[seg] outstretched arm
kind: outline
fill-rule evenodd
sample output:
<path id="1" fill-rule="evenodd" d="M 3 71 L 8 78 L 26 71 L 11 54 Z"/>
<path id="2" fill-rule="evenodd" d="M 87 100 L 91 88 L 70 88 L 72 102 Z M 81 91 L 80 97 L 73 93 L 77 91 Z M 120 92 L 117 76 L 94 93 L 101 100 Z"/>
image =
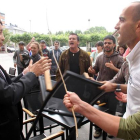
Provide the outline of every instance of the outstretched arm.
<path id="1" fill-rule="evenodd" d="M 65 96 L 63 101 L 66 107 L 71 111 L 72 106 L 74 110 L 74 111 L 79 113 L 83 115 L 89 119 L 89 120 L 93 122 L 105 131 L 110 134 L 117 137 L 124 139 L 130 140 L 135 139 L 139 139 L 140 137 L 140 131 L 139 133 L 140 127 L 140 112 L 133 114 L 135 115 L 130 116 L 126 119 L 120 118 L 121 117 L 111 115 L 98 110 L 94 108 L 94 107 L 83 101 L 74 93 L 68 92 Z"/>

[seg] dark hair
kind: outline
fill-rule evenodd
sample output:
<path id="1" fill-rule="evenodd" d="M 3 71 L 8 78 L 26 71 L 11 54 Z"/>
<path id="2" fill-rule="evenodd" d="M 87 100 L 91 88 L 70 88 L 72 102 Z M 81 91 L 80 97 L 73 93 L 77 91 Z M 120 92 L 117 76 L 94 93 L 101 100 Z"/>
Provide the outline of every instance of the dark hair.
<path id="1" fill-rule="evenodd" d="M 54 45 L 56 43 L 60 44 L 60 42 L 58 41 L 54 41 Z"/>
<path id="2" fill-rule="evenodd" d="M 119 48 L 122 47 L 124 49 L 124 53 L 126 51 L 127 47 L 127 45 L 123 45 L 123 46 L 117 46 L 117 50 L 119 53 Z"/>
<path id="3" fill-rule="evenodd" d="M 76 35 L 77 37 L 78 42 L 80 40 L 78 35 L 75 33 L 70 33 L 69 36 L 72 35 Z"/>
<path id="4" fill-rule="evenodd" d="M 1 20 L 0 19 L 0 24 L 3 25 Z"/>
<path id="5" fill-rule="evenodd" d="M 115 36 L 109 35 L 105 37 L 104 40 L 108 39 L 112 40 L 115 45 L 116 43 L 116 41 L 114 37 Z"/>
<path id="6" fill-rule="evenodd" d="M 19 45 L 23 45 L 24 47 L 25 43 L 22 41 L 21 41 L 17 44 Z"/>
<path id="7" fill-rule="evenodd" d="M 45 40 L 41 40 L 40 43 L 45 43 L 46 44 Z"/>
<path id="8" fill-rule="evenodd" d="M 104 45 L 103 41 L 98 41 L 95 46 L 97 46 L 95 47 L 99 46 L 103 47 Z"/>

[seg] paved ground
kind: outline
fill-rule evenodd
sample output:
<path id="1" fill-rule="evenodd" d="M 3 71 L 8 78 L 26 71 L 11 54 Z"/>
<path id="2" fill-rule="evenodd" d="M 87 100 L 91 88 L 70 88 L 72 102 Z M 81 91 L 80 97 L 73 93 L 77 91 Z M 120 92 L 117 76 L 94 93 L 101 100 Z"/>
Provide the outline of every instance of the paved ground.
<path id="1" fill-rule="evenodd" d="M 9 67 L 13 67 L 13 61 L 12 56 L 13 58 L 13 53 L 1 53 L 0 51 L 0 65 L 2 65 L 8 73 L 9 69 Z M 79 138 L 76 139 L 79 140 L 88 140 L 89 134 L 89 123 L 83 126 L 79 129 L 78 130 L 79 134 Z M 52 134 L 55 134 L 53 133 L 57 132 L 61 131 L 61 127 L 59 126 L 60 127 L 54 128 L 52 130 Z M 48 129 L 46 132 L 45 130 L 46 135 L 50 135 L 50 133 Z M 100 140 L 103 138 L 101 137 L 98 139 L 96 140 Z M 56 139 L 59 140 L 60 140 L 60 138 Z M 107 140 L 110 140 L 108 137 Z M 112 139 L 115 140 L 115 139 L 117 140 L 116 138 Z M 22 130 L 25 131 L 25 130 L 26 129 Z"/>

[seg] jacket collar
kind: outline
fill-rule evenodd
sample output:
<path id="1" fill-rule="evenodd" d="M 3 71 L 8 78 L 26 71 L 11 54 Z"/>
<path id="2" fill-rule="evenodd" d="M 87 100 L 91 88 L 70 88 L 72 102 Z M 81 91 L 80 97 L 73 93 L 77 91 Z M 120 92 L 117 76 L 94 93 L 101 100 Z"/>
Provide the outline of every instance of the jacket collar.
<path id="1" fill-rule="evenodd" d="M 11 79 L 10 78 L 7 73 L 0 64 L 0 68 L 2 71 L 5 77 L 5 78 L 2 77 L 0 77 L 3 78 L 6 82 L 10 84 L 12 83 Z M 6 78 L 6 79 L 5 78 Z"/>

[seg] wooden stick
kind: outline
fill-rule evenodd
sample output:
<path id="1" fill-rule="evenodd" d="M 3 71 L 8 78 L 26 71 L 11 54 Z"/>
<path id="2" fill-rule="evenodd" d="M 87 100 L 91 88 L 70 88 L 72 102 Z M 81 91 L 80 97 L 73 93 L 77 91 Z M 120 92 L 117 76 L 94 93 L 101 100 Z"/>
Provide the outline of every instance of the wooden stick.
<path id="1" fill-rule="evenodd" d="M 52 89 L 52 84 L 50 76 L 50 70 L 46 70 L 48 71 L 45 71 L 45 79 L 46 89 L 47 91 L 51 91 L 53 88 Z"/>
<path id="2" fill-rule="evenodd" d="M 53 52 L 53 56 L 56 63 L 61 77 L 65 90 L 66 94 L 67 92 L 67 88 L 64 80 L 59 66 L 54 54 L 54 50 L 52 50 Z M 74 111 L 73 106 L 72 109 L 72 113 L 74 118 L 75 126 L 76 133 L 76 137 L 78 137 L 78 133 L 77 122 Z"/>
<path id="3" fill-rule="evenodd" d="M 102 106 L 106 105 L 106 103 L 102 103 L 97 106 Z"/>
<path id="4" fill-rule="evenodd" d="M 118 30 L 115 30 L 113 34 L 111 35 L 115 36 L 118 32 Z"/>

